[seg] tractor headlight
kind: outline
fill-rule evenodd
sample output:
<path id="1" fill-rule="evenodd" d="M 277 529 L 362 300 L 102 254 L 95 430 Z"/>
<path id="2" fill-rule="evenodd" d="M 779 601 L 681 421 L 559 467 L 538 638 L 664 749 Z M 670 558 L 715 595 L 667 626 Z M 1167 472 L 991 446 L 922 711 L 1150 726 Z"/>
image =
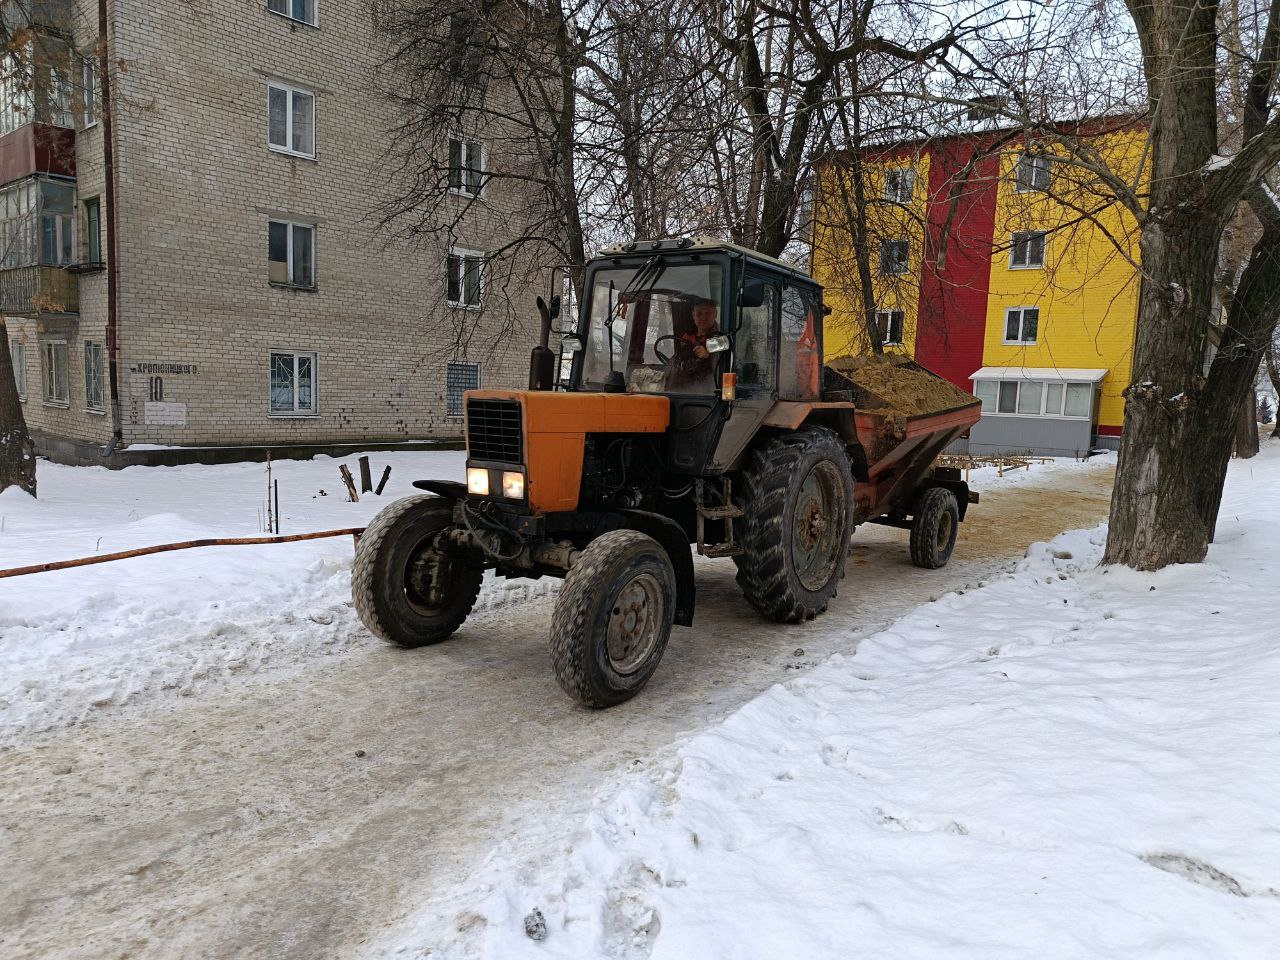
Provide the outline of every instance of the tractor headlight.
<path id="1" fill-rule="evenodd" d="M 503 496 L 512 499 L 522 499 L 524 495 L 524 475 L 520 472 L 507 471 L 503 473 L 502 478 Z"/>
<path id="2" fill-rule="evenodd" d="M 467 487 L 469 495 L 488 496 L 490 492 L 489 485 L 489 471 L 485 468 L 467 467 Z"/>

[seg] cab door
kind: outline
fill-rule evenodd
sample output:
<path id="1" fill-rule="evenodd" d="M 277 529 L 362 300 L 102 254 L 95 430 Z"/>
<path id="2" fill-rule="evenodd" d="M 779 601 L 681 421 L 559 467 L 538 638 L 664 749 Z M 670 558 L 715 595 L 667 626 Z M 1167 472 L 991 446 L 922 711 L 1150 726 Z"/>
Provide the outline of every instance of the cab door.
<path id="1" fill-rule="evenodd" d="M 733 364 L 737 377 L 736 399 L 732 404 L 710 465 L 712 472 L 724 472 L 735 468 L 759 430 L 762 421 L 774 404 L 778 387 L 778 345 L 782 283 L 775 275 L 748 267 L 744 272 L 738 299 L 737 318 L 734 336 Z M 742 306 L 743 300 L 758 301 L 758 305 Z"/>

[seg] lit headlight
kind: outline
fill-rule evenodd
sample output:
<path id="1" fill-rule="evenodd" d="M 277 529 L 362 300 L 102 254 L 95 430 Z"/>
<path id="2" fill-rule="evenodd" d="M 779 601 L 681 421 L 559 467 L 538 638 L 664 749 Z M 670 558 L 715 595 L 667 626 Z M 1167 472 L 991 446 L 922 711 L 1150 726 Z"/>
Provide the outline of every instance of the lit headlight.
<path id="1" fill-rule="evenodd" d="M 504 497 L 514 499 L 522 499 L 524 495 L 524 475 L 520 472 L 509 472 L 503 472 L 502 479 L 503 493 Z"/>
<path id="2" fill-rule="evenodd" d="M 490 491 L 489 486 L 489 471 L 485 468 L 467 467 L 467 485 L 468 493 L 481 496 L 488 496 Z"/>

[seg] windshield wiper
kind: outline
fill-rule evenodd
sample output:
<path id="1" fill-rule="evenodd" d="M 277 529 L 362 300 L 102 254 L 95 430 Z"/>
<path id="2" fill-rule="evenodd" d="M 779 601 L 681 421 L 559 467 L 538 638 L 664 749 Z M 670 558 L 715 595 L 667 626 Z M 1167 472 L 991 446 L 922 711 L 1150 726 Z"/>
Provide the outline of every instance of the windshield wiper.
<path id="1" fill-rule="evenodd" d="M 629 295 L 638 295 L 653 287 L 666 269 L 666 264 L 660 261 L 659 257 L 655 256 L 648 259 L 633 276 L 618 298 L 616 308 L 614 301 L 614 282 L 610 279 L 608 312 L 604 323 L 609 349 L 609 374 L 615 373 L 613 330 L 613 323 L 620 318 L 623 307 L 627 304 Z M 648 281 L 644 290 L 639 290 L 639 284 L 643 281 Z"/>

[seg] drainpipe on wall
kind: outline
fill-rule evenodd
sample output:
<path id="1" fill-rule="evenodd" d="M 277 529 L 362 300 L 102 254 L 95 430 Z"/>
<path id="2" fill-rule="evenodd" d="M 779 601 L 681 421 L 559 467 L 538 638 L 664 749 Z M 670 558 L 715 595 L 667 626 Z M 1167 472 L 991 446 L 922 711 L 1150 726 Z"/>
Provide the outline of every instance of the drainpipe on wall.
<path id="1" fill-rule="evenodd" d="M 114 136 L 114 128 L 111 93 L 111 59 L 109 51 L 108 12 L 108 0 L 98 0 L 98 37 L 99 79 L 101 90 L 101 119 L 105 181 L 105 207 L 107 263 L 107 303 L 106 346 L 108 357 L 108 372 L 112 425 L 112 436 L 102 455 L 109 458 L 123 438 L 119 383 L 117 218 L 116 214 Z"/>

